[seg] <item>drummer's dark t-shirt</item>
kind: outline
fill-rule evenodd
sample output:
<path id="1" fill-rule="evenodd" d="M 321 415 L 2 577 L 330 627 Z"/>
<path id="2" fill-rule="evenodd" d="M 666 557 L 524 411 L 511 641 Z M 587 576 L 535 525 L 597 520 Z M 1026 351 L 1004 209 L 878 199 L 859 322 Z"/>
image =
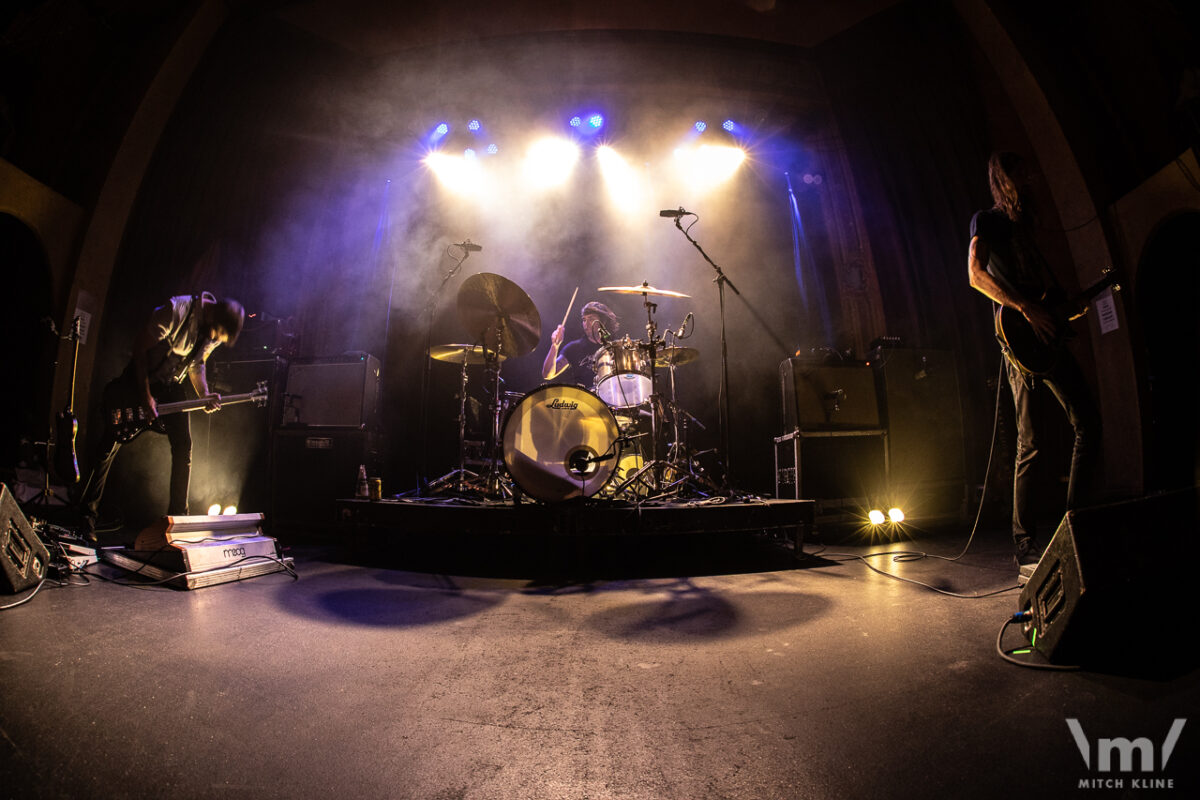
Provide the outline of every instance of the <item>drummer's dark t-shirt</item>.
<path id="1" fill-rule="evenodd" d="M 555 382 L 564 383 L 572 383 L 589 389 L 593 386 L 595 354 L 600 348 L 592 342 L 585 338 L 580 338 L 568 342 L 560 352 L 560 356 L 568 362 L 570 366 L 560 375 L 555 378 Z"/>

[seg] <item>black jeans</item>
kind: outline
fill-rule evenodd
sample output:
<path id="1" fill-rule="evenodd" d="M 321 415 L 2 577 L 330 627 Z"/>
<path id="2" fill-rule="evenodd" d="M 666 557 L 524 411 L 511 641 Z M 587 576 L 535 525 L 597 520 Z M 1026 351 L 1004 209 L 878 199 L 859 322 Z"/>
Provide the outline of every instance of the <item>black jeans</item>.
<path id="1" fill-rule="evenodd" d="M 1009 382 L 1015 406 L 1017 434 L 1014 482 L 1012 531 L 1015 542 L 1037 538 L 1038 475 L 1035 468 L 1041 456 L 1040 429 L 1045 420 L 1035 419 L 1037 413 L 1034 407 L 1037 394 L 1049 390 L 1062 407 L 1074 431 L 1074 439 L 1068 483 L 1066 505 L 1068 510 L 1094 502 L 1098 496 L 1100 468 L 1099 453 L 1101 423 L 1099 415 L 1079 365 L 1069 353 L 1064 352 L 1055 368 L 1044 376 L 1026 376 L 1010 362 L 1006 362 Z"/>
<path id="2" fill-rule="evenodd" d="M 168 514 L 174 516 L 187 515 L 189 511 L 188 502 L 192 445 L 188 413 L 177 413 L 161 417 L 160 421 L 170 444 L 171 456 L 171 469 Z M 94 520 L 98 518 L 99 508 L 109 472 L 122 445 L 106 424 L 93 450 L 92 470 L 80 496 L 80 503 L 84 514 Z M 152 384 L 152 392 L 158 401 L 167 402 L 185 399 L 182 385 Z"/>

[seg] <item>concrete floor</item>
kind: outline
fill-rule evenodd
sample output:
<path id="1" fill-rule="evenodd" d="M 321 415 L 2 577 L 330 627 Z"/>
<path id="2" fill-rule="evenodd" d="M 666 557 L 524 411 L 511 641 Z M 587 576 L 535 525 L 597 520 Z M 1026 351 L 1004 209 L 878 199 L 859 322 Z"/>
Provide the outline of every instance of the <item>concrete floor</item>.
<path id="1" fill-rule="evenodd" d="M 1065 721 L 1075 717 L 1090 738 L 1147 737 L 1158 748 L 1175 718 L 1194 717 L 1200 697 L 1199 672 L 1190 666 L 1159 677 L 1029 670 L 1006 664 L 993 649 L 997 631 L 1016 606 L 1016 590 L 985 599 L 955 599 L 875 574 L 858 562 L 840 562 L 829 553 L 868 550 L 845 542 L 797 565 L 783 544 L 757 537 L 727 536 L 560 544 L 531 538 L 294 548 L 299 581 L 280 574 L 192 591 L 124 586 L 97 580 L 78 588 L 45 588 L 31 603 L 0 614 L 0 797 L 31 797 L 666 798 L 1064 797 L 1082 793 L 1080 780 L 1121 778 L 1126 790 L 1100 790 L 1103 796 L 1142 796 L 1132 780 L 1170 779 L 1174 788 L 1151 793 L 1195 795 L 1200 787 L 1200 720 L 1189 720 L 1166 770 L 1102 773 L 1086 766 Z M 879 567 L 953 591 L 982 594 L 1016 584 L 1005 535 L 982 535 L 962 562 L 873 560 Z M 955 530 L 922 536 L 907 545 L 949 555 L 961 550 L 966 534 Z"/>

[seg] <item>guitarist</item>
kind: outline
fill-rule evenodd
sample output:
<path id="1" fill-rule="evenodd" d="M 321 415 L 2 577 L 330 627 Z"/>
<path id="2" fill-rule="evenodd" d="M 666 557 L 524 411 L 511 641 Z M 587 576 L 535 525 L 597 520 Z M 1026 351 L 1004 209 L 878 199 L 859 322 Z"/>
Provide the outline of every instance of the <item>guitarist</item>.
<path id="1" fill-rule="evenodd" d="M 1013 153 L 994 153 L 988 161 L 989 181 L 994 207 L 977 212 L 971 220 L 968 265 L 970 286 L 1001 306 L 1019 311 L 1042 343 L 1054 344 L 1065 321 L 1057 318 L 1041 301 L 1057 284 L 1033 237 L 1033 217 L 1028 207 L 1029 178 L 1021 158 Z M 1095 501 L 1100 422 L 1099 415 L 1078 363 L 1065 349 L 1046 374 L 1029 375 L 1005 349 L 1007 375 L 1015 406 L 1017 434 L 1013 498 L 1012 530 L 1019 567 L 1038 563 L 1042 551 L 1036 520 L 1038 478 L 1035 468 L 1041 454 L 1039 441 L 1038 396 L 1050 391 L 1062 407 L 1075 432 L 1066 501 L 1068 510 Z"/>
<path id="2" fill-rule="evenodd" d="M 106 410 L 140 406 L 149 421 L 157 418 L 157 402 L 185 400 L 184 379 L 188 379 L 197 396 L 208 401 L 204 410 L 210 413 L 220 408 L 220 396 L 210 391 L 207 383 L 205 361 L 220 344 L 233 345 L 241 331 L 245 316 L 244 308 L 235 300 L 227 298 L 218 300 L 209 292 L 195 295 L 176 296 L 154 310 L 134 341 L 132 358 L 122 375 L 105 387 L 103 403 Z M 172 455 L 168 515 L 187 515 L 191 457 L 189 414 L 165 415 L 155 427 L 167 435 Z M 107 418 L 94 453 L 92 472 L 81 494 L 85 536 L 94 540 L 99 507 L 109 472 L 121 445 L 114 427 Z"/>

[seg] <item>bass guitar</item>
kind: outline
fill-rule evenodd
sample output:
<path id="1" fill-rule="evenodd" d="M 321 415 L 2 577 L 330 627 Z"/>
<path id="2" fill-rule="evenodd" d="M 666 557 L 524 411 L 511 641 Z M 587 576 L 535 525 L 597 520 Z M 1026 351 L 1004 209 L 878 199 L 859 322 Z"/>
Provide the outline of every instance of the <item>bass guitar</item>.
<path id="1" fill-rule="evenodd" d="M 133 399 L 137 395 L 125 381 L 113 381 L 105 391 L 103 400 L 105 424 L 115 439 L 123 445 L 150 428 L 162 429 L 156 426 L 157 420 L 150 419 L 146 408 Z M 267 381 L 260 381 L 251 392 L 220 397 L 221 407 L 251 402 L 260 407 L 264 406 L 268 400 Z M 207 404 L 206 399 L 195 399 L 157 404 L 158 417 L 179 413 L 187 413 L 205 408 Z"/>
<path id="2" fill-rule="evenodd" d="M 1016 309 L 1000 306 L 995 313 L 995 329 L 997 338 L 1010 361 L 1024 373 L 1035 375 L 1045 375 L 1055 367 L 1068 339 L 1075 335 L 1068 324 L 1067 308 L 1084 305 L 1107 288 L 1120 292 L 1119 277 L 1111 268 L 1105 268 L 1103 278 L 1070 300 L 1058 291 L 1044 293 L 1038 301 L 1057 321 L 1057 332 L 1049 342 L 1043 342 L 1023 314 Z"/>

